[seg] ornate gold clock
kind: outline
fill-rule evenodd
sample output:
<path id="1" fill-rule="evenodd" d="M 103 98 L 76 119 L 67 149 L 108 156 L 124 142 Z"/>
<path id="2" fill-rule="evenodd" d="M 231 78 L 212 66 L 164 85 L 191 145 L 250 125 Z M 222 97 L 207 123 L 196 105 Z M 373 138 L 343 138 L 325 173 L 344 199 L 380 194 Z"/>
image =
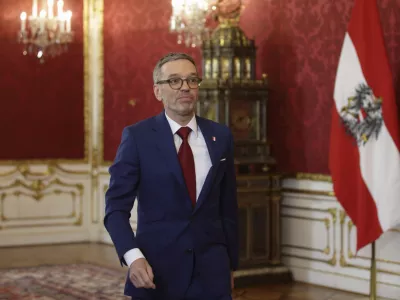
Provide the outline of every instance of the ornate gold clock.
<path id="1" fill-rule="evenodd" d="M 202 50 L 203 56 L 203 80 L 200 90 L 200 99 L 197 110 L 198 114 L 229 126 L 233 132 L 236 144 L 236 161 L 239 173 L 256 174 L 262 174 L 271 169 L 275 166 L 275 160 L 270 154 L 266 133 L 266 118 L 268 94 L 268 84 L 266 74 L 259 80 L 255 79 L 255 71 L 256 49 L 253 41 L 249 40 L 238 26 L 238 16 L 231 18 L 223 18 L 219 25 L 214 31 L 210 39 L 203 42 Z M 232 11 L 235 6 L 231 6 Z M 228 7 L 224 0 L 224 4 Z"/>
<path id="2" fill-rule="evenodd" d="M 256 48 L 253 41 L 248 39 L 238 25 L 240 11 L 237 7 L 238 0 L 222 0 L 219 12 L 219 25 L 208 40 L 203 41 L 202 51 L 203 57 L 202 67 L 203 73 L 203 81 L 201 85 L 197 110 L 198 114 L 230 127 L 234 136 L 235 144 L 235 162 L 237 170 L 237 175 L 240 228 L 240 267 L 247 275 L 235 279 L 235 285 L 243 285 L 260 281 L 277 280 L 281 277 L 281 282 L 290 280 L 290 271 L 282 265 L 280 249 L 280 221 L 281 179 L 280 175 L 274 172 L 275 160 L 270 154 L 269 145 L 266 133 L 267 129 L 267 122 L 266 118 L 268 94 L 268 83 L 266 75 L 257 80 L 255 74 Z"/>

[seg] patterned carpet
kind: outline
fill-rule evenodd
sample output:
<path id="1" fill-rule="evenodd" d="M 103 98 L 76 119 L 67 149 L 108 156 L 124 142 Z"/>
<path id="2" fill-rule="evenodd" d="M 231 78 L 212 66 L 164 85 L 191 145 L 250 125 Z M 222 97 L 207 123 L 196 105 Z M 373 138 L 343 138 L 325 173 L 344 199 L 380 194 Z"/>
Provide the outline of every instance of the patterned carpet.
<path id="1" fill-rule="evenodd" d="M 90 264 L 74 264 L 70 265 L 62 265 L 0 270 L 0 300 L 17 300 L 22 299 L 26 300 L 30 299 L 41 300 L 109 300 L 107 299 L 117 300 L 130 299 L 122 295 L 125 281 L 125 274 L 117 270 Z M 242 291 L 234 294 L 234 300 L 245 299 Z"/>
<path id="2" fill-rule="evenodd" d="M 6 299 L 15 300 L 20 299 L 63 300 L 116 299 L 130 299 L 122 295 L 125 277 L 124 273 L 116 270 L 89 264 L 74 264 L 72 265 L 44 266 L 39 267 L 10 269 L 0 271 L 0 300 Z"/>

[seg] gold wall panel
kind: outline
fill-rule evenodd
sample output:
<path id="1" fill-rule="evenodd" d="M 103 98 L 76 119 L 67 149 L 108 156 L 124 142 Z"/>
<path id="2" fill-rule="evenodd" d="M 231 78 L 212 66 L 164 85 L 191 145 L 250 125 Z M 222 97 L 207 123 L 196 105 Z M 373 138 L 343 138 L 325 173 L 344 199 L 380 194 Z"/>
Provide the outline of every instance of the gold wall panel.
<path id="1" fill-rule="evenodd" d="M 340 273 L 324 270 L 317 269 L 308 267 L 293 265 L 291 265 L 291 267 L 299 269 L 302 269 L 306 271 L 311 271 L 320 273 L 325 275 L 329 274 L 330 275 L 336 276 L 340 278 L 347 279 L 354 279 L 358 280 L 365 281 L 369 282 L 369 279 L 363 277 L 346 274 Z M 381 285 L 385 285 L 394 287 L 399 288 L 400 286 L 400 285 L 390 283 L 381 281 L 377 281 L 377 284 Z"/>
<path id="2" fill-rule="evenodd" d="M 333 191 L 321 191 L 317 190 L 301 189 L 295 188 L 297 189 L 289 188 L 284 188 L 281 190 L 285 193 L 303 194 L 321 196 L 328 196 L 333 197 L 335 196 Z"/>
<path id="3" fill-rule="evenodd" d="M 0 229 L 22 227 L 48 227 L 73 225 L 78 226 L 82 225 L 83 211 L 84 211 L 83 202 L 84 189 L 83 185 L 79 183 L 73 184 L 64 182 L 57 178 L 47 182 L 47 181 L 40 179 L 33 180 L 29 182 L 25 182 L 20 179 L 16 179 L 6 186 L 0 186 Z M 44 197 L 51 196 L 60 197 L 61 194 L 66 194 L 70 195 L 73 202 L 73 212 L 70 214 L 62 216 L 54 216 L 30 217 L 24 216 L 20 218 L 8 217 L 5 214 L 5 202 L 7 197 L 11 196 L 18 197 L 25 196 L 32 199 L 38 203 L 42 201 Z M 63 222 L 54 222 L 67 218 L 71 219 L 71 223 Z M 36 221 L 26 224 L 18 224 L 17 221 Z M 53 222 L 46 222 L 51 219 Z"/>
<path id="4" fill-rule="evenodd" d="M 74 175 L 86 175 L 90 172 L 79 170 L 69 170 L 54 161 L 50 161 L 43 167 L 47 170 L 41 172 L 33 171 L 32 172 L 30 164 L 24 163 L 19 163 L 11 170 L 0 173 L 0 179 L 6 177 L 14 177 L 21 174 L 24 178 L 37 177 L 43 177 L 48 178 L 53 176 L 58 173 L 62 173 Z"/>
<path id="5" fill-rule="evenodd" d="M 370 271 L 370 267 L 368 267 L 357 265 L 352 262 L 348 261 L 347 259 L 348 257 L 350 260 L 357 259 L 355 258 L 364 260 L 371 261 L 371 258 L 363 256 L 355 256 L 351 248 L 351 233 L 353 229 L 355 229 L 353 222 L 349 219 L 348 219 L 346 214 L 344 210 L 340 210 L 340 224 L 341 238 L 340 259 L 340 263 L 341 267 L 348 268 L 353 268 L 357 269 Z M 390 270 L 386 270 L 381 268 L 377 268 L 377 273 L 382 273 L 392 275 L 400 276 L 400 272 L 394 272 Z M 395 261 L 387 260 L 379 258 L 376 258 L 376 262 L 388 263 L 394 265 L 400 266 L 400 261 Z M 347 247 L 345 247 L 345 239 L 347 239 Z"/>
<path id="6" fill-rule="evenodd" d="M 307 180 L 321 182 L 332 182 L 332 180 L 331 176 L 327 174 L 307 173 L 288 173 L 283 177 L 287 178 L 301 180 Z"/>
<path id="7" fill-rule="evenodd" d="M 294 257 L 309 260 L 322 262 L 334 266 L 337 264 L 337 255 L 335 247 L 336 243 L 336 232 L 335 227 L 337 220 L 337 208 L 320 209 L 314 208 L 308 208 L 296 206 L 286 205 L 282 205 L 282 209 L 290 209 L 307 211 L 312 212 L 319 212 L 330 215 L 326 217 L 309 217 L 285 213 L 281 213 L 281 218 L 290 218 L 315 222 L 322 222 L 325 224 L 326 234 L 326 245 L 324 249 L 293 245 L 291 244 L 282 244 L 282 248 L 291 248 L 312 251 L 321 253 L 325 255 L 332 253 L 331 257 L 324 259 L 320 259 L 311 257 L 295 255 L 283 252 L 282 250 L 282 255 L 288 257 Z M 331 245 L 331 240 L 334 242 Z"/>

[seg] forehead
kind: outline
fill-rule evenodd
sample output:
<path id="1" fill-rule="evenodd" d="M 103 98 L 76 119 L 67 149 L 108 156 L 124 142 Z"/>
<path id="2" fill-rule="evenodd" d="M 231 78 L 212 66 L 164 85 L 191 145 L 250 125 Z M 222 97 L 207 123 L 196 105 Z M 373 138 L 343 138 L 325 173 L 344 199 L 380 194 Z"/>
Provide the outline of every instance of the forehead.
<path id="1" fill-rule="evenodd" d="M 164 76 L 169 76 L 175 74 L 178 76 L 187 76 L 191 74 L 197 74 L 197 71 L 195 66 L 189 61 L 184 59 L 180 59 L 180 60 L 171 61 L 166 63 L 161 67 L 161 71 Z"/>

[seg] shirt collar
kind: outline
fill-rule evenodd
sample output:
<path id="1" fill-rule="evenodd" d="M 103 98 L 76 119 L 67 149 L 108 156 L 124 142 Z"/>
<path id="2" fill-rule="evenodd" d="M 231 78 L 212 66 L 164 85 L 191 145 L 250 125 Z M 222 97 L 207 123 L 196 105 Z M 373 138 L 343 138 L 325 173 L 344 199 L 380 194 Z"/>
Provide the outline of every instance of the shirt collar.
<path id="1" fill-rule="evenodd" d="M 173 120 L 165 113 L 165 115 L 170 126 L 172 133 L 175 134 L 182 126 Z M 192 119 L 190 121 L 186 126 L 190 128 L 193 132 L 193 133 L 197 138 L 198 134 L 198 128 L 195 114 Z"/>

